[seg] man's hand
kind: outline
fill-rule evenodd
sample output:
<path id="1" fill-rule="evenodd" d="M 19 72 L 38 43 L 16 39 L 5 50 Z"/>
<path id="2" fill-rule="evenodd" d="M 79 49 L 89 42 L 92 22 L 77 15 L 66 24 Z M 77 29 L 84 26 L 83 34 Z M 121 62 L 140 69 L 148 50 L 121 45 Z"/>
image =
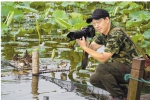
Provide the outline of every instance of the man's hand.
<path id="1" fill-rule="evenodd" d="M 86 45 L 88 44 L 84 37 L 80 38 L 82 39 L 76 39 L 76 41 L 85 52 L 86 52 L 94 58 L 99 61 L 104 63 L 105 62 L 114 54 L 112 53 L 108 53 L 106 52 L 100 53 L 96 51 L 95 50 L 102 45 L 98 45 L 95 43 L 91 43 L 93 44 L 89 47 Z M 92 47 L 92 46 L 96 46 L 97 47 Z"/>
<path id="2" fill-rule="evenodd" d="M 76 42 L 81 46 L 79 47 L 83 48 L 87 46 L 87 41 L 86 41 L 84 36 L 81 37 L 83 38 L 77 39 L 76 38 Z"/>

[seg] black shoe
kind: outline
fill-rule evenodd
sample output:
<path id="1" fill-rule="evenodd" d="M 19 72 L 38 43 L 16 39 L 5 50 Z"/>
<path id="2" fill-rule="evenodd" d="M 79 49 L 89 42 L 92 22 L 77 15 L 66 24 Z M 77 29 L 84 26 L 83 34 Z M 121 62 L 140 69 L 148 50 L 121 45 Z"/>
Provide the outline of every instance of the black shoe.
<path id="1" fill-rule="evenodd" d="M 122 86 L 120 87 L 121 89 L 124 93 L 124 97 L 127 97 L 128 89 L 126 86 Z"/>

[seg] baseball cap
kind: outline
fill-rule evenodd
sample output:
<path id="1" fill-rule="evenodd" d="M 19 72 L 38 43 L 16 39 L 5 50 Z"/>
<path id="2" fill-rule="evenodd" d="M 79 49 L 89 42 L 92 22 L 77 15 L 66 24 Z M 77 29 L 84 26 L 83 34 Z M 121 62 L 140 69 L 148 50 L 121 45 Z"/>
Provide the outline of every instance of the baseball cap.
<path id="1" fill-rule="evenodd" d="M 92 21 L 92 19 L 97 19 L 97 20 L 101 18 L 108 17 L 109 17 L 109 14 L 106 10 L 102 9 L 95 9 L 91 17 L 86 20 L 87 23 L 91 23 Z"/>

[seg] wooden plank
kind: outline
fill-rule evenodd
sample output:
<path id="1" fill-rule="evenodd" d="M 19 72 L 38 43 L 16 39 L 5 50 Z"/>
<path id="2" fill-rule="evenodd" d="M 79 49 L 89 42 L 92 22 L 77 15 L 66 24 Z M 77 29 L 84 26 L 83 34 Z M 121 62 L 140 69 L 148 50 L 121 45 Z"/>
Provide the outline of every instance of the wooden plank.
<path id="1" fill-rule="evenodd" d="M 143 83 L 136 80 L 133 80 L 135 79 L 139 79 L 139 81 L 142 77 L 143 79 L 144 69 L 145 59 L 141 58 L 140 59 L 136 58 L 134 58 L 132 64 L 131 76 L 133 79 L 130 79 L 128 90 L 127 100 L 140 100 L 141 91 L 142 85 Z"/>

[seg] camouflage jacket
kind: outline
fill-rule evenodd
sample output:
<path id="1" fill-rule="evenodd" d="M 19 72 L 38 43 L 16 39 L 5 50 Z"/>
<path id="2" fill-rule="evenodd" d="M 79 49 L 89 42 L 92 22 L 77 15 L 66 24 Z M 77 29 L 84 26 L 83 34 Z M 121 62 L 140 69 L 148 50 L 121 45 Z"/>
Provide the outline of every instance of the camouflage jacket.
<path id="1" fill-rule="evenodd" d="M 114 28 L 116 27 L 112 24 L 109 32 L 108 35 L 101 34 L 99 35 L 98 36 L 95 41 L 98 44 L 103 45 L 105 46 L 105 50 L 103 51 L 108 52 L 114 53 L 113 54 L 113 56 L 111 58 L 112 63 L 114 61 L 116 61 L 130 65 L 131 65 L 132 61 L 133 58 L 138 56 L 138 55 L 135 48 L 134 44 L 132 42 L 126 35 L 123 31 L 119 30 L 110 31 Z"/>

